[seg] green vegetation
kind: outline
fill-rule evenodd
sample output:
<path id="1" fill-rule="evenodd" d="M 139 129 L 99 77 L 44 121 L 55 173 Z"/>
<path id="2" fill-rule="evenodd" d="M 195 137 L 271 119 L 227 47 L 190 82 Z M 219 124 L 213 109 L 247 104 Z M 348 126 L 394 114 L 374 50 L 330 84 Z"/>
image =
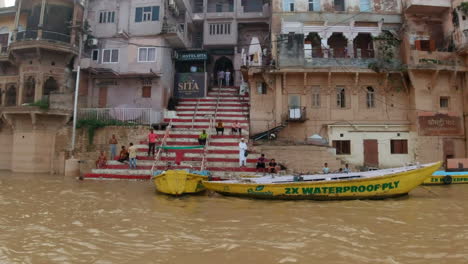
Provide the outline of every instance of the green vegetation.
<path id="1" fill-rule="evenodd" d="M 48 100 L 43 99 L 38 101 L 37 101 L 33 103 L 30 103 L 29 106 L 36 106 L 43 110 L 48 110 L 49 108 L 49 104 Z"/>
<path id="2" fill-rule="evenodd" d="M 468 2 L 465 2 L 461 3 L 458 7 L 458 9 L 464 13 L 466 15 L 468 15 Z"/>
<path id="3" fill-rule="evenodd" d="M 401 63 L 396 53 L 397 50 L 401 44 L 401 40 L 397 39 L 391 32 L 385 30 L 378 36 L 373 38 L 374 42 L 376 45 L 376 55 L 377 61 L 375 62 L 369 63 L 368 68 L 373 70 L 378 73 L 385 72 L 392 72 L 398 71 L 402 72 L 406 71 L 406 66 Z"/>
<path id="4" fill-rule="evenodd" d="M 77 128 L 87 128 L 88 132 L 88 140 L 89 144 L 92 144 L 93 142 L 96 129 L 108 126 L 135 126 L 135 124 L 128 122 L 116 120 L 109 120 L 103 121 L 105 120 L 91 119 L 81 119 L 77 121 Z"/>

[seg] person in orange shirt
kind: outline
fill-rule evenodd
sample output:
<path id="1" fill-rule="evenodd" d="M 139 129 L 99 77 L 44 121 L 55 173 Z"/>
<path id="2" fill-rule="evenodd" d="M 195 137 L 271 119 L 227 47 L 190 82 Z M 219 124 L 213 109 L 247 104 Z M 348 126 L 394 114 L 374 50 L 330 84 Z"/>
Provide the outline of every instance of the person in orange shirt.
<path id="1" fill-rule="evenodd" d="M 150 156 L 150 152 L 154 157 L 155 153 L 155 146 L 158 139 L 157 133 L 156 135 L 153 130 L 154 129 L 150 129 L 150 133 L 148 135 L 148 156 Z"/>

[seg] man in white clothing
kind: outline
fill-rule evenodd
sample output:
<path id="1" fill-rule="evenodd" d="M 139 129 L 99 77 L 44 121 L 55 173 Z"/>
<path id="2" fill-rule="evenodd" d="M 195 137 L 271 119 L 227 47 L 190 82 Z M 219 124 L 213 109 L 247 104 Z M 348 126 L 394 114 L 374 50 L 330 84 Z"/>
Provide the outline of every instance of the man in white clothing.
<path id="1" fill-rule="evenodd" d="M 247 160 L 247 156 L 245 155 L 247 150 L 247 144 L 245 142 L 244 138 L 242 138 L 240 143 L 239 144 L 239 163 L 240 167 L 245 166 L 246 166 Z"/>
<path id="2" fill-rule="evenodd" d="M 228 86 L 230 85 L 230 80 L 231 72 L 228 70 L 226 70 L 225 75 L 225 85 Z"/>

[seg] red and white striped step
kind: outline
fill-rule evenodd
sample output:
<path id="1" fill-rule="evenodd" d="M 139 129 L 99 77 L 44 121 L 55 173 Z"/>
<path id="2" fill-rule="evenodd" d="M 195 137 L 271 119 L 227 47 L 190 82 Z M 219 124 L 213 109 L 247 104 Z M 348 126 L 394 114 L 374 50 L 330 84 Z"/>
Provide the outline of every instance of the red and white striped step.
<path id="1" fill-rule="evenodd" d="M 230 128 L 235 120 L 239 121 L 243 127 L 242 137 L 248 137 L 249 99 L 248 95 L 239 97 L 239 87 L 223 87 L 210 90 L 207 97 L 199 99 L 181 99 L 176 109 L 177 118 L 165 119 L 165 123 L 172 120 L 173 128 L 166 142 L 168 146 L 194 146 L 199 144 L 197 140 L 201 129 L 209 129 L 209 116 L 214 116 L 215 112 L 218 120 L 223 122 L 226 128 L 225 135 L 211 135 L 209 145 L 206 153 L 207 168 L 216 176 L 222 176 L 246 174 L 255 172 L 256 157 L 249 157 L 246 167 L 239 167 L 239 152 L 238 147 L 240 135 L 230 135 Z M 146 157 L 148 147 L 143 139 L 137 146 L 138 150 L 137 157 L 137 169 L 130 170 L 128 164 L 124 164 L 117 161 L 110 161 L 105 169 L 95 169 L 83 177 L 90 179 L 150 179 L 150 170 L 153 164 L 153 157 Z M 174 168 L 183 169 L 199 169 L 204 149 L 186 149 L 179 165 L 174 165 Z M 165 162 L 175 163 L 177 150 L 169 149 L 163 152 L 158 163 L 157 169 L 166 169 Z M 155 131 L 161 138 L 165 131 Z M 195 121 L 191 122 L 195 115 Z M 218 103 L 218 94 L 220 98 Z"/>

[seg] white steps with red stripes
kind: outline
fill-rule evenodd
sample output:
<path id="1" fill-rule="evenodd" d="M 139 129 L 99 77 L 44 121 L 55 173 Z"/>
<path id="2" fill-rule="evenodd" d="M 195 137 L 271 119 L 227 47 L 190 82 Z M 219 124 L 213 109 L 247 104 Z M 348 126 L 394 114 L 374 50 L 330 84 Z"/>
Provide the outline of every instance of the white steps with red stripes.
<path id="1" fill-rule="evenodd" d="M 242 127 L 242 137 L 248 138 L 249 97 L 238 95 L 238 88 L 231 87 L 213 88 L 205 98 L 195 99 L 180 99 L 177 108 L 177 117 L 172 118 L 173 128 L 167 141 L 168 146 L 193 146 L 198 145 L 198 136 L 202 129 L 207 129 L 209 125 L 209 117 L 215 115 L 218 92 L 220 96 L 216 118 L 224 123 L 225 128 L 224 135 L 217 136 L 213 129 L 206 155 L 207 159 L 207 169 L 211 171 L 213 175 L 224 177 L 255 172 L 256 157 L 249 157 L 246 167 L 239 168 L 239 155 L 238 144 L 241 136 L 237 134 L 231 136 L 231 127 L 234 121 L 238 120 Z M 127 165 L 114 160 L 109 161 L 105 169 L 94 169 L 92 173 L 86 174 L 84 178 L 115 179 L 150 179 L 150 170 L 153 164 L 153 157 L 147 157 L 148 146 L 142 142 L 136 146 L 138 150 L 137 157 L 137 169 L 130 170 Z M 176 157 L 176 150 L 165 150 L 158 164 L 158 169 L 165 169 L 168 163 L 173 164 L 175 168 L 188 168 L 199 169 L 203 153 L 202 149 L 184 150 L 184 155 L 180 165 L 174 165 Z M 155 131 L 162 138 L 165 131 Z M 196 119 L 192 122 L 194 115 Z M 167 123 L 170 119 L 165 119 Z M 147 136 L 142 134 L 142 138 Z"/>

